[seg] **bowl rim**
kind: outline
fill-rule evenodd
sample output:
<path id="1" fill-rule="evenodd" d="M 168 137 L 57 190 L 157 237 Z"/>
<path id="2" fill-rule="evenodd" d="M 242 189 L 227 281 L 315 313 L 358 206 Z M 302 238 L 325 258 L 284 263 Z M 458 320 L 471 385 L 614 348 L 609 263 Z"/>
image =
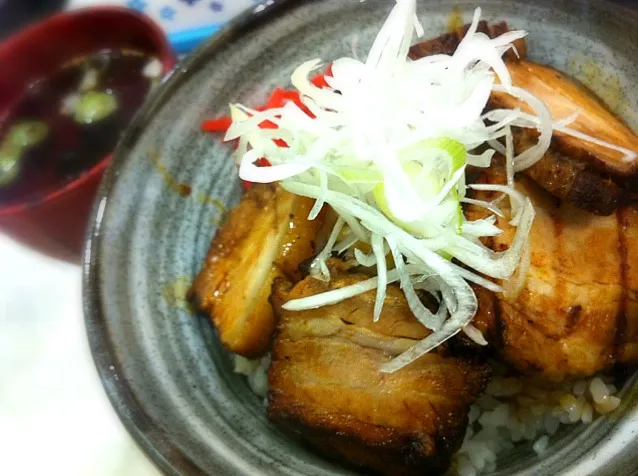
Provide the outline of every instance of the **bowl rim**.
<path id="1" fill-rule="evenodd" d="M 156 466 L 166 474 L 177 476 L 206 474 L 206 472 L 174 445 L 159 424 L 148 415 L 135 396 L 129 383 L 121 375 L 121 366 L 106 329 L 105 314 L 100 289 L 100 271 L 102 264 L 99 258 L 103 244 L 103 218 L 118 175 L 116 171 L 131 158 L 130 153 L 141 136 L 146 124 L 154 118 L 176 90 L 198 71 L 209 59 L 234 39 L 273 20 L 280 14 L 312 0 L 263 0 L 232 19 L 206 42 L 199 47 L 166 76 L 162 84 L 147 100 L 122 135 L 105 172 L 95 199 L 85 238 L 85 245 L 82 262 L 82 285 L 84 322 L 92 357 L 102 384 L 112 405 L 128 432 Z"/>
<path id="2" fill-rule="evenodd" d="M 107 328 L 103 298 L 100 291 L 102 262 L 100 258 L 104 235 L 103 220 L 118 178 L 118 169 L 131 160 L 131 152 L 141 137 L 145 127 L 159 112 L 175 91 L 196 74 L 201 66 L 233 40 L 272 21 L 279 15 L 316 0 L 262 0 L 228 22 L 215 34 L 181 62 L 165 79 L 161 86 L 146 102 L 126 129 L 114 153 L 114 158 L 107 168 L 95 199 L 85 239 L 85 245 L 82 262 L 82 285 L 84 321 L 92 357 L 102 384 L 113 407 L 127 431 L 155 465 L 165 474 L 173 476 L 188 476 L 209 474 L 174 444 L 160 424 L 149 415 L 136 397 L 130 383 L 125 379 Z M 619 3 L 615 0 L 607 1 L 632 12 L 636 9 Z M 578 465 L 566 467 L 566 471 L 573 470 Z M 585 3 L 590 0 L 576 0 Z M 550 4 L 552 0 L 543 0 Z"/>
<path id="3" fill-rule="evenodd" d="M 22 42 L 32 43 L 34 36 L 69 21 L 76 23 L 83 22 L 86 18 L 95 16 L 110 15 L 117 19 L 126 17 L 136 20 L 147 36 L 153 43 L 157 49 L 158 56 L 162 65 L 162 75 L 166 75 L 175 67 L 177 60 L 167 36 L 159 25 L 148 16 L 127 8 L 114 6 L 97 6 L 77 9 L 58 13 L 43 20 L 30 25 L 21 31 L 8 37 L 0 43 L 0 56 L 4 51 L 9 51 Z M 68 193 L 81 187 L 95 177 L 102 175 L 114 157 L 114 153 L 112 152 L 102 158 L 94 165 L 69 182 L 64 183 L 43 195 L 38 194 L 26 200 L 20 199 L 15 202 L 4 205 L 0 203 L 0 217 L 15 215 L 46 202 L 52 201 Z M 7 107 L 10 111 L 12 105 Z"/>

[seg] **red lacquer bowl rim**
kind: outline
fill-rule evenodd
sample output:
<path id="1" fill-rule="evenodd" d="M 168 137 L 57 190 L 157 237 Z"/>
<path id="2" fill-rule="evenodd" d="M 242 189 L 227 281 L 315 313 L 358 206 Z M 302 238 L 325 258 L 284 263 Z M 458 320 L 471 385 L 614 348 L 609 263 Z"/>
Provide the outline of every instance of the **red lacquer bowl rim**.
<path id="1" fill-rule="evenodd" d="M 145 29 L 147 35 L 156 47 L 159 60 L 162 64 L 162 72 L 163 76 L 172 70 L 176 63 L 176 57 L 166 36 L 161 27 L 148 17 L 136 11 L 121 7 L 111 6 L 104 7 L 89 7 L 56 14 L 40 22 L 34 24 L 0 43 L 0 57 L 20 43 L 25 41 L 32 42 L 43 38 L 37 33 L 53 30 L 59 25 L 70 20 L 80 22 L 87 18 L 105 15 L 110 15 L 114 18 L 123 17 L 133 18 Z M 110 153 L 75 179 L 65 183 L 48 193 L 27 200 L 0 206 L 0 217 L 14 215 L 43 203 L 55 200 L 59 197 L 81 187 L 105 171 L 114 155 Z M 68 59 L 72 59 L 74 55 L 71 52 Z"/>

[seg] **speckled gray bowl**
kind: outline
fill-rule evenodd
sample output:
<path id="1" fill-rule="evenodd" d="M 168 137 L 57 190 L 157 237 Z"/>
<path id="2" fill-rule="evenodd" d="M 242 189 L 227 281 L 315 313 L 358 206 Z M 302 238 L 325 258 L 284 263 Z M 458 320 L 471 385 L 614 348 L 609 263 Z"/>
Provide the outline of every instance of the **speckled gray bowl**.
<path id="1" fill-rule="evenodd" d="M 179 298 L 189 280 L 196 274 L 223 212 L 238 201 L 241 191 L 229 149 L 216 138 L 198 131 L 200 121 L 225 114 L 230 100 L 258 105 L 275 85 L 286 85 L 294 66 L 315 56 L 329 60 L 351 52 L 354 39 L 364 53 L 394 1 L 329 0 L 309 2 L 271 0 L 240 17 L 179 67 L 137 117 L 125 135 L 99 192 L 85 253 L 85 311 L 89 339 L 103 383 L 116 410 L 133 436 L 167 474 L 176 475 L 297 475 L 349 474 L 346 470 L 313 453 L 267 422 L 262 402 L 250 392 L 244 379 L 232 373 L 230 360 L 217 343 L 209 322 L 190 314 Z M 511 26 L 528 29 L 531 58 L 565 69 L 597 89 L 635 128 L 638 124 L 638 15 L 633 11 L 598 1 L 513 2 L 506 0 L 481 0 L 487 20 L 507 20 Z M 572 474 L 622 475 L 635 473 L 638 456 L 638 408 L 636 394 L 629 389 L 626 402 L 616 413 L 585 428 L 579 427 L 558 435 L 542 460 L 523 447 L 501 459 L 497 475 Z M 429 37 L 444 31 L 452 6 L 448 1 L 423 1 L 419 5 Z M 469 20 L 476 1 L 461 0 L 455 3 Z"/>

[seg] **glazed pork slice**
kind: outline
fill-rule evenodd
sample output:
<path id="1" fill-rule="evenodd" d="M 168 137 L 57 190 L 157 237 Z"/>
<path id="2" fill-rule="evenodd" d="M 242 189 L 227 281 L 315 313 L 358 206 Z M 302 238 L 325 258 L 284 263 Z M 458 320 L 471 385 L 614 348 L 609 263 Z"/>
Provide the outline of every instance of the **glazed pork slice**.
<path id="1" fill-rule="evenodd" d="M 620 315 L 617 337 L 618 348 L 616 353 L 618 362 L 633 365 L 638 364 L 638 206 L 629 206 L 622 209 L 617 213 L 619 232 L 619 249 L 622 257 L 621 278 L 624 285 L 622 301 L 622 311 Z"/>
<path id="2" fill-rule="evenodd" d="M 634 195 L 638 188 L 638 158 L 625 160 L 622 152 L 555 131 L 551 148 L 542 160 L 522 172 L 532 178 L 552 194 L 579 207 L 600 215 L 609 215 L 624 202 L 624 195 Z M 569 124 L 570 128 L 610 144 L 638 153 L 638 136 L 587 89 L 553 68 L 522 60 L 508 62 L 508 68 L 514 85 L 525 89 L 543 101 L 549 109 L 554 120 L 564 119 L 578 112 L 576 120 Z M 520 108 L 527 112 L 532 112 L 527 105 L 509 94 L 494 92 L 490 100 L 490 108 Z M 514 129 L 517 154 L 536 143 L 537 131 Z"/>
<path id="3" fill-rule="evenodd" d="M 276 184 L 255 184 L 248 190 L 237 207 L 233 209 L 213 240 L 203 266 L 190 291 L 190 298 L 199 310 L 209 315 L 218 331 L 221 343 L 232 352 L 248 357 L 257 357 L 265 352 L 271 339 L 276 322 L 272 307 L 268 301 L 273 281 L 277 277 L 285 277 L 294 281 L 301 279 L 299 264 L 315 253 L 315 240 L 322 223 L 322 215 L 313 221 L 308 221 L 307 216 L 313 205 L 313 200 L 288 193 Z"/>
<path id="4" fill-rule="evenodd" d="M 457 30 L 447 32 L 435 38 L 421 42 L 412 46 L 409 53 L 410 58 L 414 60 L 427 56 L 438 54 L 451 54 L 455 51 L 471 25 L 467 24 Z M 477 32 L 485 34 L 491 38 L 497 37 L 509 31 L 507 24 L 502 22 L 491 24 L 485 21 L 479 21 L 477 28 Z M 505 57 L 509 59 L 525 58 L 527 54 L 527 47 L 524 39 L 519 39 L 514 42 L 516 52 L 511 50 L 507 52 Z"/>
<path id="5" fill-rule="evenodd" d="M 496 295 L 480 290 L 479 295 L 479 312 L 474 322 L 505 360 L 523 372 L 536 374 L 554 381 L 590 376 L 599 371 L 608 369 L 618 362 L 633 363 L 638 356 L 638 307 L 635 302 L 638 286 L 638 269 L 632 264 L 638 256 L 638 215 L 635 208 L 624 208 L 610 216 L 597 216 L 556 199 L 525 177 L 516 179 L 518 190 L 529 196 L 535 206 L 536 216 L 530 235 L 530 263 L 528 272 L 521 278 L 515 277 L 503 283 L 506 293 Z M 498 226 L 504 230 L 504 234 L 489 239 L 488 246 L 497 251 L 507 249 L 511 244 L 514 231 L 505 218 L 499 218 Z M 486 212 L 471 206 L 466 212 L 470 220 L 484 217 Z M 484 182 L 502 183 L 502 174 L 484 174 Z M 483 192 L 476 198 L 492 200 L 493 195 Z"/>
<path id="6" fill-rule="evenodd" d="M 612 214 L 625 199 L 626 192 L 614 181 L 594 170 L 588 165 L 586 157 L 588 153 L 585 149 L 577 150 L 565 148 L 559 139 L 553 138 L 551 147 L 540 160 L 522 172 L 556 197 L 565 200 L 582 209 L 604 216 Z M 520 153 L 538 143 L 538 134 L 534 131 L 527 129 L 513 129 L 515 150 Z"/>
<path id="7" fill-rule="evenodd" d="M 476 358 L 452 356 L 449 349 L 431 353 L 393 374 L 380 373 L 380 366 L 428 335 L 427 330 L 415 320 L 398 286 L 390 286 L 380 320 L 372 322 L 375 292 L 369 292 L 336 304 L 314 310 L 295 312 L 283 310 L 282 305 L 292 299 L 308 296 L 361 281 L 369 276 L 345 273 L 333 276 L 329 284 L 309 277 L 294 286 L 280 279 L 275 283 L 272 296 L 273 305 L 280 317 L 269 376 L 268 412 L 271 419 L 291 429 L 324 453 L 355 465 L 389 475 L 441 474 L 449 465 L 451 456 L 461 445 L 465 432 L 469 407 L 484 389 L 490 374 L 489 367 Z"/>
<path id="8" fill-rule="evenodd" d="M 568 126 L 579 132 L 595 137 L 600 140 L 638 153 L 638 136 L 616 116 L 588 89 L 554 68 L 522 60 L 508 63 L 508 69 L 512 78 L 513 85 L 524 88 L 540 99 L 547 105 L 555 120 L 566 118 L 577 112 L 579 116 Z M 559 139 L 561 146 L 579 152 L 588 152 L 582 158 L 594 168 L 618 178 L 633 178 L 638 172 L 638 159 L 629 161 L 623 160 L 623 153 L 556 131 L 554 135 Z M 530 108 L 513 96 L 503 93 L 493 93 L 491 99 L 492 105 L 499 107 L 519 108 L 530 113 Z"/>
<path id="9" fill-rule="evenodd" d="M 623 153 L 555 131 L 550 149 L 540 161 L 522 172 L 555 196 L 578 207 L 599 215 L 609 215 L 628 200 L 638 196 L 638 158 L 624 161 Z M 555 120 L 567 118 L 576 112 L 580 116 L 568 126 L 577 131 L 634 152 L 638 152 L 638 136 L 586 88 L 555 69 L 526 60 L 527 49 L 523 39 L 516 42 L 518 56 L 511 50 L 505 57 L 513 84 L 529 91 L 543 101 L 549 108 Z M 450 32 L 431 40 L 414 45 L 410 51 L 410 57 L 415 60 L 434 54 L 453 54 L 467 30 L 467 24 L 462 30 Z M 515 151 L 520 154 L 538 142 L 538 132 L 530 129 L 514 128 Z M 489 108 L 520 108 L 527 112 L 532 112 L 526 104 L 508 94 L 494 92 L 490 98 Z M 477 30 L 493 38 L 509 30 L 505 23 L 491 24 L 480 22 Z"/>

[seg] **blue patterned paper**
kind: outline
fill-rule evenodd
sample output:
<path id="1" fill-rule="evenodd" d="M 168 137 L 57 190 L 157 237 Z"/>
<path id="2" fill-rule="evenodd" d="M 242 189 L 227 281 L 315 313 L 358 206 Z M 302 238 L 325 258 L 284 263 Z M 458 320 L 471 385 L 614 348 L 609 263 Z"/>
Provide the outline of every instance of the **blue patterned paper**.
<path id="1" fill-rule="evenodd" d="M 145 10 L 147 6 L 147 2 L 143 0 L 130 0 L 127 2 L 127 6 L 132 9 L 138 11 L 142 12 Z"/>
<path id="2" fill-rule="evenodd" d="M 160 13 L 160 18 L 163 20 L 170 22 L 174 20 L 176 14 L 176 10 L 170 6 L 166 6 L 162 7 L 159 13 Z"/>
<path id="3" fill-rule="evenodd" d="M 101 4 L 120 5 L 142 12 L 150 16 L 164 28 L 169 33 L 191 30 L 215 24 L 222 24 L 245 9 L 259 3 L 260 0 L 69 0 L 69 8 L 76 8 Z"/>

